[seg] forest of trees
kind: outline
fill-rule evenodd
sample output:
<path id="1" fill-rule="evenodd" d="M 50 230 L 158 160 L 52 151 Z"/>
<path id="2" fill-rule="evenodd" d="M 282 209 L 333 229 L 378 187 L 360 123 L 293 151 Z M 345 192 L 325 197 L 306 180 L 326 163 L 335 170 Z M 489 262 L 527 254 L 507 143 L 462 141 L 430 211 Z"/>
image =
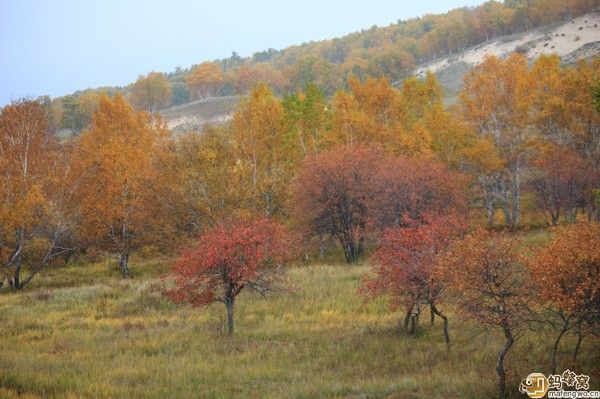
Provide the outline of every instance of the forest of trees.
<path id="1" fill-rule="evenodd" d="M 368 258 L 374 273 L 360 288 L 365 295 L 389 297 L 392 308 L 405 309 L 404 329 L 414 334 L 424 308 L 443 320 L 446 344 L 451 347 L 446 309 L 448 301 L 464 315 L 501 332 L 505 338 L 496 365 L 500 398 L 506 396 L 504 358 L 525 327 L 549 321 L 556 329 L 552 369 L 556 369 L 556 351 L 565 332 L 576 331 L 580 340 L 597 332 L 600 319 L 600 226 L 600 87 L 600 58 L 564 67 L 557 56 L 543 56 L 530 65 L 518 52 L 505 59 L 490 57 L 467 74 L 458 104 L 445 109 L 435 75 L 407 78 L 398 89 L 383 78 L 349 79 L 348 88 L 336 91 L 331 99 L 314 83 L 281 98 L 265 83 L 257 84 L 240 104 L 230 124 L 207 127 L 201 132 L 173 136 L 156 110 L 170 90 L 159 75 L 150 74 L 137 86 L 148 94 L 130 98 L 137 110 L 119 93 L 91 98 L 82 134 L 61 140 L 54 136 L 54 113 L 47 101 L 18 100 L 0 110 L 0 267 L 2 281 L 19 291 L 44 269 L 92 251 L 118 255 L 121 274 L 128 278 L 130 255 L 149 246 L 169 255 L 181 246 L 189 246 L 172 268 L 175 287 L 168 294 L 172 299 L 202 306 L 218 300 L 226 305 L 229 333 L 233 332 L 235 298 L 244 289 L 265 293 L 280 288 L 284 262 L 317 259 L 338 247 L 349 264 Z M 528 258 L 522 254 L 515 232 L 522 228 L 561 224 L 550 243 Z M 203 86 L 201 74 L 189 80 L 196 96 L 204 97 L 218 90 L 218 83 Z M 218 75 L 216 68 L 205 73 Z"/>
<path id="2" fill-rule="evenodd" d="M 462 51 L 468 48 L 502 36 L 524 32 L 543 26 L 566 21 L 594 10 L 598 6 L 596 0 L 507 0 L 503 2 L 489 1 L 479 6 L 459 8 L 444 14 L 429 15 L 398 22 L 385 27 L 375 27 L 334 39 L 295 45 L 279 50 L 269 49 L 244 58 L 233 52 L 229 58 L 201 63 L 188 68 L 179 68 L 169 73 L 152 72 L 140 76 L 136 82 L 126 87 L 89 89 L 51 100 L 47 98 L 42 99 L 52 111 L 52 129 L 66 129 L 78 133 L 88 126 L 101 94 L 122 93 L 137 109 L 153 112 L 161 109 L 215 96 L 246 95 L 257 83 L 264 82 L 278 95 L 305 90 L 310 83 L 316 84 L 328 98 L 340 89 L 348 89 L 351 79 L 385 78 L 397 83 L 409 76 L 417 65 Z"/>

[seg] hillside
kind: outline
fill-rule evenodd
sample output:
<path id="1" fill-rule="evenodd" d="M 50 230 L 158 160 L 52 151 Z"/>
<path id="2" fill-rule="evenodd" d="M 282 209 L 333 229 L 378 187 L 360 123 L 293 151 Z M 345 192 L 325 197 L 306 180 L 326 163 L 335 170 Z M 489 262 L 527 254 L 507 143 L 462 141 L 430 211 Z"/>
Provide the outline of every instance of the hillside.
<path id="1" fill-rule="evenodd" d="M 427 70 L 434 72 L 444 90 L 445 102 L 449 104 L 455 102 L 462 85 L 463 77 L 470 69 L 483 61 L 486 56 L 493 55 L 504 57 L 515 51 L 525 53 L 529 59 L 533 60 L 541 55 L 554 53 L 559 55 L 565 64 L 572 64 L 581 59 L 587 59 L 600 54 L 600 12 L 593 12 L 565 22 L 552 24 L 527 32 L 503 36 L 469 48 L 461 52 L 420 64 L 411 73 L 423 78 Z M 206 123 L 219 124 L 229 120 L 240 96 L 223 96 L 193 102 L 166 109 L 161 112 L 168 121 L 169 128 L 176 132 L 198 130 Z"/>
<path id="2" fill-rule="evenodd" d="M 530 32 L 514 35 L 505 36 L 468 49 L 459 54 L 448 57 L 444 57 L 418 66 L 414 73 L 419 76 L 424 76 L 427 70 L 434 71 L 444 89 L 449 103 L 454 101 L 462 85 L 462 78 L 469 69 L 481 63 L 486 56 L 493 55 L 503 57 L 515 51 L 525 53 L 531 61 L 541 55 L 554 53 L 560 56 L 564 64 L 572 64 L 581 59 L 586 59 L 600 54 L 600 12 L 594 12 L 561 24 L 550 25 Z"/>
<path id="3" fill-rule="evenodd" d="M 384 78 L 397 83 L 414 73 L 421 74 L 427 69 L 435 70 L 446 91 L 447 102 L 453 102 L 461 85 L 463 73 L 483 59 L 486 54 L 504 55 L 515 50 L 526 52 L 531 59 L 542 53 L 556 52 L 568 63 L 597 54 L 600 40 L 598 30 L 598 0 L 515 0 L 499 2 L 491 0 L 478 6 L 456 8 L 445 13 L 424 15 L 395 22 L 385 26 L 374 26 L 331 39 L 299 43 L 280 49 L 271 48 L 243 57 L 234 52 L 227 58 L 212 60 L 198 60 L 197 64 L 177 68 L 170 72 L 152 72 L 123 87 L 109 87 L 81 90 L 69 95 L 53 99 L 41 97 L 50 107 L 56 130 L 80 132 L 87 126 L 100 93 L 121 93 L 139 109 L 162 109 L 174 131 L 198 130 L 204 123 L 219 123 L 228 119 L 236 97 L 245 96 L 258 82 L 266 82 L 278 96 L 305 88 L 313 82 L 328 96 L 346 87 L 349 78 Z M 159 106 L 145 103 L 147 99 L 155 97 L 142 88 L 149 87 L 147 79 L 151 74 L 163 82 L 164 91 Z M 210 96 L 226 99 L 189 102 L 208 95 L 196 95 L 202 84 L 211 88 Z M 207 70 L 212 70 L 213 75 L 206 75 Z"/>
<path id="4" fill-rule="evenodd" d="M 206 124 L 219 124 L 228 121 L 231 117 L 236 105 L 239 100 L 239 96 L 224 96 L 195 101 L 163 110 L 161 113 L 166 119 L 169 129 L 176 133 L 188 131 L 198 131 Z"/>

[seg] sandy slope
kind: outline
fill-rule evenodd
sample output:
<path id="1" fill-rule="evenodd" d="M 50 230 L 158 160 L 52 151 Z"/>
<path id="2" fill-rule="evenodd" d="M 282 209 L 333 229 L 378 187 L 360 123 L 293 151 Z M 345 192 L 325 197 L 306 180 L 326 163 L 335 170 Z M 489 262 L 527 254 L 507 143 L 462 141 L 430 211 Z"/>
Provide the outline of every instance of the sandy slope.
<path id="1" fill-rule="evenodd" d="M 518 48 L 527 50 L 527 57 L 533 59 L 543 54 L 556 53 L 564 59 L 570 59 L 569 55 L 579 51 L 584 47 L 589 48 L 598 48 L 595 44 L 600 42 L 600 13 L 597 12 L 580 17 L 550 29 L 546 28 L 532 31 L 523 35 L 518 35 L 500 38 L 467 50 L 459 55 L 441 59 L 421 66 L 414 71 L 418 75 L 424 75 L 427 70 L 438 72 L 459 63 L 465 63 L 469 67 L 479 64 L 489 55 L 505 56 Z"/>

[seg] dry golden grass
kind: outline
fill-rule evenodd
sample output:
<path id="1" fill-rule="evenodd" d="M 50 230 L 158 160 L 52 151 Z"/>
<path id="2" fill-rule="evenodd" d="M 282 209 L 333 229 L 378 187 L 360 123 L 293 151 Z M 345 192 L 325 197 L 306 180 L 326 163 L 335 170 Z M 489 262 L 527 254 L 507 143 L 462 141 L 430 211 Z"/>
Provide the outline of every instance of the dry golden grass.
<path id="1" fill-rule="evenodd" d="M 224 310 L 220 304 L 201 310 L 172 304 L 162 295 L 164 272 L 169 261 L 133 261 L 133 279 L 122 280 L 114 262 L 75 266 L 49 271 L 20 293 L 0 292 L 0 397 L 121 398 L 303 398 L 326 397 L 368 398 L 483 398 L 495 395 L 494 356 L 500 342 L 499 338 L 457 318 L 451 318 L 452 352 L 446 354 L 440 326 L 429 327 L 425 316 L 418 336 L 410 337 L 396 331 L 400 312 L 391 312 L 384 301 L 366 302 L 356 293 L 356 287 L 368 270 L 367 266 L 321 265 L 292 267 L 289 271 L 290 278 L 297 288 L 293 293 L 276 295 L 266 299 L 247 293 L 240 295 L 236 310 L 236 334 L 231 338 L 224 335 Z M 508 360 L 512 397 L 522 397 L 515 391 L 520 379 L 534 371 L 547 371 L 550 336 L 531 333 L 519 342 Z M 576 371 L 592 374 L 592 384 L 597 388 L 600 381 L 598 347 L 586 341 Z M 572 340 L 565 340 L 559 368 L 567 367 Z"/>

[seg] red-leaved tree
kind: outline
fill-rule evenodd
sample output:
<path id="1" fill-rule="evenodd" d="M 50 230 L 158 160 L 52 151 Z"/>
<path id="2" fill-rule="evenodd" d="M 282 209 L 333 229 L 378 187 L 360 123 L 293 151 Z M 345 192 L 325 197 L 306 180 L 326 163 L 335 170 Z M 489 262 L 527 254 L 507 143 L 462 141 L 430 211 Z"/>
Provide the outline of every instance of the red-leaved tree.
<path id="1" fill-rule="evenodd" d="M 407 227 L 397 227 L 384 230 L 378 243 L 377 248 L 372 257 L 372 267 L 376 277 L 365 279 L 361 290 L 372 295 L 390 295 L 390 304 L 393 309 L 403 305 L 406 310 L 404 326 L 410 333 L 414 333 L 417 326 L 418 318 L 424 306 L 429 306 L 431 313 L 431 323 L 433 324 L 435 314 L 444 320 L 444 334 L 446 345 L 449 346 L 448 319 L 439 308 L 440 297 L 445 287 L 445 282 L 433 273 L 438 257 L 444 253 L 452 240 L 457 238 L 466 230 L 466 219 L 454 215 L 442 216 L 424 215 L 425 223 L 412 221 L 408 219 L 403 220 Z"/>
<path id="2" fill-rule="evenodd" d="M 348 264 L 354 262 L 363 254 L 369 216 L 370 205 L 373 201 L 378 171 L 383 159 L 383 154 L 378 149 L 371 147 L 360 147 L 348 148 L 339 146 L 306 159 L 294 182 L 293 190 L 294 214 L 305 230 L 306 235 L 323 236 L 330 236 L 338 240 L 342 247 Z"/>
<path id="3" fill-rule="evenodd" d="M 401 157 L 395 158 L 385 156 L 377 147 L 367 146 L 338 146 L 305 160 L 294 182 L 293 193 L 294 214 L 308 236 L 331 236 L 341 243 L 347 263 L 355 262 L 363 255 L 365 244 L 369 234 L 390 227 L 404 226 L 402 222 L 407 214 L 414 222 L 422 222 L 425 214 L 465 213 L 467 209 L 467 180 L 465 176 L 448 170 L 445 166 L 430 160 L 419 160 Z"/>
<path id="4" fill-rule="evenodd" d="M 372 197 L 370 221 L 374 228 L 378 230 L 388 227 L 395 227 L 402 226 L 406 215 L 414 223 L 423 222 L 427 215 L 440 215 L 454 213 L 461 215 L 465 215 L 467 211 L 468 199 L 468 177 L 463 174 L 449 170 L 445 165 L 430 159 L 421 159 L 401 157 L 388 159 L 380 165 L 377 175 L 375 191 L 377 195 Z"/>
<path id="5" fill-rule="evenodd" d="M 282 265 L 293 258 L 293 239 L 279 224 L 267 219 L 222 223 L 200 235 L 196 244 L 184 250 L 171 269 L 175 284 L 175 288 L 167 293 L 175 302 L 190 302 L 193 306 L 202 307 L 219 300 L 225 305 L 227 313 L 228 333 L 232 335 L 234 328 L 234 305 L 237 295 L 245 288 L 258 292 L 262 295 L 281 288 L 283 274 Z"/>
<path id="6" fill-rule="evenodd" d="M 550 215 L 552 224 L 556 225 L 562 213 L 565 212 L 569 221 L 575 221 L 577 209 L 593 208 L 593 196 L 592 191 L 598 181 L 598 177 L 594 173 L 593 167 L 590 162 L 583 158 L 574 151 L 565 147 L 553 145 L 540 151 L 539 155 L 533 162 L 534 169 L 529 184 L 535 194 L 538 204 Z"/>

